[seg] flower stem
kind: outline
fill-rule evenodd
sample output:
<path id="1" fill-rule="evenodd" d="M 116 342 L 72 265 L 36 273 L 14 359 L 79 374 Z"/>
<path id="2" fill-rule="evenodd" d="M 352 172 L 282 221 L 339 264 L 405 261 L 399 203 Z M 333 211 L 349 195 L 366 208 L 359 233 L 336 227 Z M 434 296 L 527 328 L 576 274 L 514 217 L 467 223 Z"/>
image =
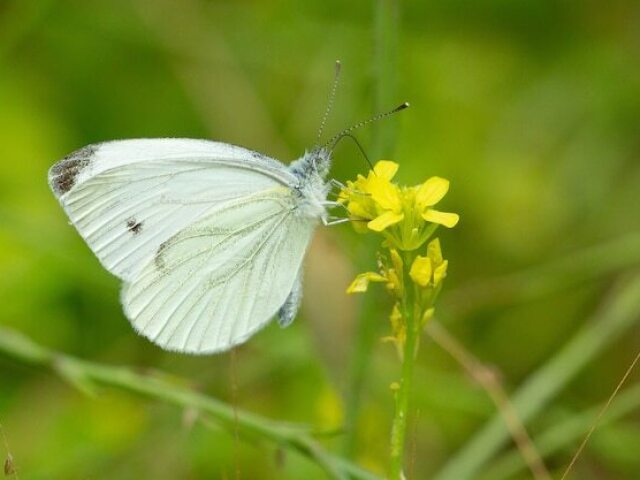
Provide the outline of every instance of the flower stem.
<path id="1" fill-rule="evenodd" d="M 419 324 L 419 307 L 415 301 L 416 297 L 414 286 L 408 279 L 408 271 L 413 260 L 409 252 L 405 252 L 404 259 L 404 289 L 401 308 L 404 322 L 406 327 L 406 339 L 403 350 L 401 380 L 396 391 L 395 414 L 392 425 L 391 440 L 390 480 L 404 480 L 403 469 L 407 426 L 412 388 L 412 379 L 417 350 L 420 338 L 417 325 Z"/>

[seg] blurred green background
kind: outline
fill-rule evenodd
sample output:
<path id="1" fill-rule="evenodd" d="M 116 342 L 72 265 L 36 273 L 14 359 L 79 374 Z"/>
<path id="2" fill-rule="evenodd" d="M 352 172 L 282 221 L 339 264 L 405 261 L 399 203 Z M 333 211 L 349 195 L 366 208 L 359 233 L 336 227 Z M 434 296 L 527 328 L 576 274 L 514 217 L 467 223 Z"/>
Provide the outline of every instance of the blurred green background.
<path id="1" fill-rule="evenodd" d="M 414 185 L 435 174 L 451 179 L 451 190 L 441 207 L 462 214 L 459 227 L 439 234 L 451 269 L 437 312 L 438 319 L 480 360 L 496 369 L 505 388 L 527 412 L 527 428 L 544 454 L 548 468 L 558 478 L 590 423 L 640 348 L 640 214 L 640 4 L 634 0 L 590 1 L 437 0 L 397 2 L 398 22 L 387 16 L 394 2 L 141 0 L 84 1 L 0 0 L 0 322 L 57 351 L 111 365 L 129 365 L 142 372 L 161 370 L 210 395 L 273 419 L 311 424 L 321 429 L 348 429 L 323 443 L 334 453 L 349 452 L 357 463 L 377 473 L 385 472 L 393 401 L 388 386 L 400 373 L 394 348 L 377 340 L 388 333 L 388 305 L 381 288 L 362 298 L 349 298 L 343 292 L 357 271 L 375 268 L 375 240 L 354 234 L 348 224 L 318 231 L 307 261 L 305 295 L 301 316 L 285 331 L 272 324 L 231 355 L 193 357 L 163 352 L 135 334 L 119 309 L 119 281 L 105 272 L 68 222 L 46 184 L 46 169 L 69 152 L 92 142 L 137 137 L 206 137 L 245 146 L 289 162 L 313 144 L 337 58 L 343 61 L 343 74 L 328 134 L 408 99 L 412 108 L 357 135 L 374 160 L 385 154 L 400 164 L 399 181 Z M 274 444 L 238 442 L 230 432 L 189 420 L 193 413 L 107 387 L 92 398 L 78 392 L 52 374 L 0 352 L 0 417 L 7 444 L 0 443 L 1 457 L 9 447 L 22 479 L 218 479 L 325 478 L 320 468 L 295 453 L 280 454 Z M 460 479 L 455 469 L 475 462 L 470 478 L 531 479 L 526 468 L 500 469 L 500 461 L 521 463 L 507 435 L 476 436 L 497 411 L 487 395 L 447 353 L 425 336 L 417 368 L 408 464 L 409 478 Z M 623 388 L 617 414 L 598 429 L 574 470 L 575 479 L 640 479 L 640 393 L 636 371 Z M 353 145 L 346 142 L 336 149 L 333 175 L 341 181 L 367 171 L 367 166 Z M 519 388 L 541 374 L 526 392 Z"/>

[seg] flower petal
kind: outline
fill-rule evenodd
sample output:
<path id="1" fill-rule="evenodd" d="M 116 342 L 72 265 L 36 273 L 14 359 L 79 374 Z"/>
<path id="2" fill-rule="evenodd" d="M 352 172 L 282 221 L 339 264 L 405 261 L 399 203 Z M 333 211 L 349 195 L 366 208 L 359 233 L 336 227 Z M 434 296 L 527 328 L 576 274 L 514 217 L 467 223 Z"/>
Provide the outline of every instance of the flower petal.
<path id="1" fill-rule="evenodd" d="M 434 205 L 440 201 L 446 194 L 449 188 L 449 181 L 443 178 L 435 176 L 430 178 L 419 187 L 416 196 L 416 204 L 420 210 Z"/>
<path id="2" fill-rule="evenodd" d="M 439 285 L 440 283 L 446 275 L 448 265 L 448 261 L 444 259 L 443 263 L 436 268 L 433 275 L 434 277 L 434 285 Z"/>
<path id="3" fill-rule="evenodd" d="M 398 214 L 391 211 L 387 211 L 373 220 L 367 223 L 368 229 L 378 232 L 382 231 L 388 227 L 399 222 L 403 220 L 404 216 L 402 213 Z"/>
<path id="4" fill-rule="evenodd" d="M 443 261 L 443 257 L 439 240 L 439 238 L 435 238 L 428 244 L 427 249 L 427 255 L 431 260 L 434 267 L 439 266 Z"/>
<path id="5" fill-rule="evenodd" d="M 429 320 L 433 318 L 435 309 L 432 307 L 428 309 L 424 312 L 424 313 L 421 320 L 421 325 L 424 327 Z"/>
<path id="6" fill-rule="evenodd" d="M 386 180 L 391 180 L 395 175 L 399 167 L 397 163 L 390 161 L 385 160 L 381 160 L 376 163 L 374 167 L 374 172 L 377 177 L 382 178 Z"/>
<path id="7" fill-rule="evenodd" d="M 359 293 L 366 292 L 368 288 L 369 282 L 385 282 L 388 280 L 383 276 L 374 272 L 366 272 L 364 273 L 358 274 L 351 284 L 347 289 L 346 293 L 350 294 L 355 293 Z"/>
<path id="8" fill-rule="evenodd" d="M 459 219 L 459 215 L 454 213 L 443 212 L 436 210 L 432 209 L 428 209 L 422 213 L 422 218 L 429 222 L 440 224 L 448 228 L 452 228 L 458 223 Z"/>
<path id="9" fill-rule="evenodd" d="M 353 216 L 357 217 L 360 219 L 371 219 L 376 215 L 370 212 L 367 203 L 365 198 L 361 198 L 357 199 L 352 198 L 347 207 L 348 212 Z"/>
<path id="10" fill-rule="evenodd" d="M 399 188 L 388 180 L 381 177 L 372 177 L 369 182 L 369 192 L 371 196 L 370 198 L 383 210 L 391 210 L 397 212 L 401 211 L 402 204 L 402 200 Z"/>
<path id="11" fill-rule="evenodd" d="M 402 324 L 402 315 L 399 308 L 399 304 L 396 302 L 394 306 L 390 315 L 390 322 L 394 333 L 400 330 Z"/>
<path id="12" fill-rule="evenodd" d="M 429 283 L 431 279 L 432 271 L 432 263 L 430 258 L 418 255 L 415 259 L 411 267 L 409 274 L 412 280 L 417 284 L 425 288 Z"/>
<path id="13" fill-rule="evenodd" d="M 403 272 L 404 263 L 401 256 L 395 248 L 390 248 L 390 255 L 394 270 L 401 273 Z"/>

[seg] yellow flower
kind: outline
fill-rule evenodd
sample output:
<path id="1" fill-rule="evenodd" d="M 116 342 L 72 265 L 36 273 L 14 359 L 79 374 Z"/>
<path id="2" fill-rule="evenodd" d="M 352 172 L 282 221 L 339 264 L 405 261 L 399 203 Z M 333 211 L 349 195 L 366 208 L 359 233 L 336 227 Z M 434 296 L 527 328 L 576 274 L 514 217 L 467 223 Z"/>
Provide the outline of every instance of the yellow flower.
<path id="1" fill-rule="evenodd" d="M 369 185 L 369 193 L 376 206 L 378 216 L 367 224 L 368 228 L 376 232 L 380 232 L 392 225 L 402 221 L 404 217 L 400 187 L 390 182 L 397 171 L 399 166 L 393 162 L 387 161 L 380 161 L 374 166 L 373 175 L 370 174 Z"/>
<path id="2" fill-rule="evenodd" d="M 449 188 L 449 181 L 438 176 L 430 178 L 424 183 L 417 188 L 415 200 L 417 209 L 420 213 L 422 218 L 426 221 L 442 225 L 449 228 L 455 227 L 459 220 L 459 214 L 443 212 L 430 208 L 439 202 L 446 194 Z"/>
<path id="3" fill-rule="evenodd" d="M 347 182 L 347 186 L 340 192 L 339 200 L 346 208 L 353 220 L 356 230 L 361 231 L 371 230 L 383 234 L 387 240 L 389 245 L 404 251 L 417 249 L 429 238 L 439 224 L 450 228 L 456 225 L 459 219 L 457 214 L 444 212 L 431 208 L 445 196 L 449 187 L 449 181 L 439 177 L 432 177 L 422 184 L 414 187 L 400 187 L 392 181 L 399 168 L 398 164 L 384 160 L 378 162 L 366 177 L 359 175 L 356 180 Z"/>
<path id="4" fill-rule="evenodd" d="M 422 316 L 421 321 L 421 326 L 424 327 L 428 322 L 432 318 L 433 318 L 435 310 L 433 307 L 426 309 Z"/>
<path id="5" fill-rule="evenodd" d="M 427 247 L 427 256 L 417 255 L 413 262 L 409 273 L 410 277 L 415 283 L 421 287 L 428 287 L 429 285 L 438 286 L 446 275 L 448 261 L 443 259 L 439 239 L 436 238 L 429 243 Z"/>
<path id="6" fill-rule="evenodd" d="M 402 258 L 396 249 L 390 249 L 390 254 L 392 267 L 388 268 L 382 267 L 390 280 L 389 284 L 387 286 L 391 293 L 395 293 L 397 297 L 402 297 L 404 288 L 403 275 L 404 264 Z"/>
<path id="7" fill-rule="evenodd" d="M 428 244 L 427 249 L 427 255 L 432 261 L 435 266 L 441 265 L 443 261 L 443 257 L 440 243 L 439 238 L 435 238 Z"/>
<path id="8" fill-rule="evenodd" d="M 399 188 L 391 182 L 399 167 L 396 163 L 382 160 L 378 162 L 366 178 L 359 174 L 355 182 L 347 182 L 347 189 L 340 192 L 339 201 L 347 204 L 347 209 L 350 214 L 360 220 L 368 220 L 367 227 L 373 231 L 380 232 L 392 225 L 401 221 L 404 216 L 402 212 L 402 201 Z"/>
<path id="9" fill-rule="evenodd" d="M 442 279 L 445 278 L 448 265 L 448 260 L 446 260 L 434 270 L 434 285 L 437 286 L 441 283 Z"/>
<path id="10" fill-rule="evenodd" d="M 386 277 L 374 272 L 367 272 L 356 275 L 357 276 L 346 290 L 347 294 L 358 293 L 362 293 L 367 291 L 370 282 L 387 282 L 388 280 Z"/>
<path id="11" fill-rule="evenodd" d="M 438 238 L 434 238 L 427 246 L 427 257 L 431 260 L 431 264 L 433 268 L 433 283 L 436 288 L 446 276 L 448 264 L 448 260 L 444 260 L 441 250 L 440 242 Z"/>
<path id="12" fill-rule="evenodd" d="M 406 342 L 406 325 L 402 320 L 402 316 L 397 302 L 393 308 L 389 318 L 393 335 L 381 338 L 383 342 L 390 342 L 394 344 L 397 350 L 398 355 L 401 359 L 403 355 L 404 346 Z"/>
<path id="13" fill-rule="evenodd" d="M 411 267 L 409 274 L 412 280 L 417 284 L 425 288 L 429 283 L 431 279 L 432 273 L 432 262 L 429 257 L 425 257 L 418 255 L 415 259 Z"/>
<path id="14" fill-rule="evenodd" d="M 403 293 L 403 263 L 401 258 L 397 251 L 392 249 L 390 250 L 391 264 L 388 265 L 389 261 L 380 261 L 380 273 L 376 272 L 366 272 L 357 275 L 346 291 L 349 294 L 366 292 L 370 283 L 385 283 L 386 288 L 394 295 L 400 298 Z"/>

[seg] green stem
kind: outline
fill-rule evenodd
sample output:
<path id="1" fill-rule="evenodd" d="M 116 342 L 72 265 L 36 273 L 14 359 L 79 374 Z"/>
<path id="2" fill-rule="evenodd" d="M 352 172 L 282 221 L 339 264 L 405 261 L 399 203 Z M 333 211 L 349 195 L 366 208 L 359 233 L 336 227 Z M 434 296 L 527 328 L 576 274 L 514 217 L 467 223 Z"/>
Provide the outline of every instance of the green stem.
<path id="1" fill-rule="evenodd" d="M 411 253 L 405 252 L 404 259 L 404 290 L 401 308 L 404 323 L 406 327 L 406 339 L 403 351 L 401 380 L 395 395 L 395 413 L 392 425 L 390 447 L 391 451 L 390 466 L 390 480 L 404 480 L 403 469 L 405 452 L 406 434 L 412 388 L 413 372 L 420 335 L 418 331 L 419 317 L 419 309 L 415 301 L 416 297 L 414 286 L 406 274 L 412 262 Z"/>
<path id="2" fill-rule="evenodd" d="M 127 368 L 109 366 L 87 361 L 50 350 L 34 342 L 27 337 L 9 328 L 0 327 L 0 351 L 20 362 L 49 368 L 84 393 L 95 394 L 98 385 L 114 387 L 148 397 L 158 399 L 183 408 L 192 408 L 213 419 L 220 425 L 232 431 L 236 428 L 242 437 L 249 440 L 267 440 L 283 448 L 295 451 L 308 458 L 319 466 L 332 478 L 343 480 L 353 479 L 360 480 L 380 480 L 377 476 L 366 471 L 355 465 L 324 450 L 313 436 L 313 431 L 308 427 L 276 422 L 252 413 L 240 410 L 213 398 L 166 380 L 168 376 L 158 375 L 141 375 Z"/>

